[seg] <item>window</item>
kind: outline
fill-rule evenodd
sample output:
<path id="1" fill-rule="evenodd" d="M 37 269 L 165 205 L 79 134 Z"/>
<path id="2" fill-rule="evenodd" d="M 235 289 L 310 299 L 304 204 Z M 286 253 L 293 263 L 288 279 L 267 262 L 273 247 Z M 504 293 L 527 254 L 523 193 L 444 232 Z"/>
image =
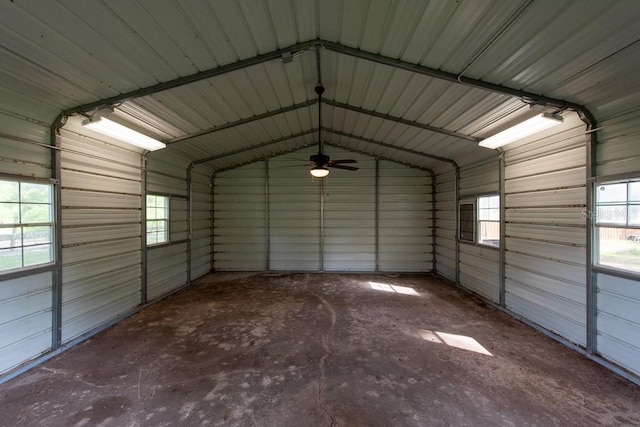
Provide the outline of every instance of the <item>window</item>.
<path id="1" fill-rule="evenodd" d="M 472 243 L 475 243 L 475 205 L 474 201 L 461 201 L 459 205 L 459 219 L 460 223 L 459 228 L 460 240 Z"/>
<path id="2" fill-rule="evenodd" d="M 157 195 L 146 195 L 146 239 L 147 245 L 154 245 L 168 242 L 169 238 L 169 197 Z"/>
<path id="3" fill-rule="evenodd" d="M 500 199 L 499 195 L 489 195 L 460 201 L 459 206 L 459 241 L 496 247 L 500 247 Z"/>
<path id="4" fill-rule="evenodd" d="M 636 272 L 640 272 L 640 181 L 628 181 L 605 184 L 596 186 L 596 205 L 597 209 L 595 221 L 598 241 L 596 255 L 598 264 Z"/>
<path id="5" fill-rule="evenodd" d="M 500 243 L 500 199 L 498 195 L 494 195 L 490 196 L 486 196 L 478 197 L 478 225 L 479 223 L 478 243 L 498 247 Z"/>
<path id="6" fill-rule="evenodd" d="M 53 262 L 53 227 L 52 186 L 48 184 L 0 180 L 0 271 L 10 270 L 39 265 Z"/>

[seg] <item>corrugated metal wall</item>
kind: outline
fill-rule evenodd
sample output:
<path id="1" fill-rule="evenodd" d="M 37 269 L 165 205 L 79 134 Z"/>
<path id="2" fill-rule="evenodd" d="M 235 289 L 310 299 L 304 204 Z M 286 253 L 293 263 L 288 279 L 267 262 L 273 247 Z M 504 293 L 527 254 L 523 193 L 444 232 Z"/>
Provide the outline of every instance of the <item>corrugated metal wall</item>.
<path id="1" fill-rule="evenodd" d="M 565 114 L 565 122 L 560 129 L 555 128 L 546 132 L 508 146 L 505 155 L 506 227 L 505 303 L 508 309 L 575 343 L 586 345 L 586 226 L 583 210 L 586 205 L 585 170 L 586 156 L 584 125 L 575 114 Z"/>
<path id="2" fill-rule="evenodd" d="M 432 178 L 423 170 L 405 167 L 396 163 L 385 161 L 379 161 L 378 197 L 379 271 L 395 271 L 424 272 L 433 270 L 433 229 Z"/>
<path id="3" fill-rule="evenodd" d="M 456 211 L 457 207 L 456 194 L 456 178 L 455 171 L 452 170 L 448 172 L 436 175 L 436 201 L 435 205 L 436 213 L 436 270 L 438 274 L 450 280 L 456 281 Z"/>
<path id="4" fill-rule="evenodd" d="M 158 153 L 149 153 L 147 162 L 146 187 L 147 194 L 156 194 L 169 196 L 169 244 L 147 248 L 147 262 L 146 267 L 147 275 L 146 300 L 154 300 L 187 283 L 187 184 L 186 169 L 189 161 L 177 158 L 174 152 L 170 159 L 163 156 Z"/>
<path id="5" fill-rule="evenodd" d="M 61 133 L 62 161 L 62 252 L 63 272 L 62 295 L 62 342 L 68 341 L 131 312 L 141 301 L 141 266 L 142 258 L 141 243 L 143 234 L 141 228 L 141 158 L 140 153 L 81 135 L 84 131 L 76 118 L 71 118 Z"/>
<path id="6" fill-rule="evenodd" d="M 461 242 L 459 260 L 459 280 L 461 286 L 481 295 L 496 303 L 500 303 L 500 253 L 498 249 Z M 475 198 L 480 195 L 494 194 L 495 195 L 500 193 L 499 161 L 497 159 L 492 161 L 460 169 L 460 199 L 470 198 Z"/>
<path id="7" fill-rule="evenodd" d="M 213 243 L 214 269 L 223 271 L 256 270 L 260 271 L 268 269 L 266 243 L 267 236 L 266 201 L 266 171 L 264 162 L 259 162 L 215 175 L 213 180 L 214 190 L 214 232 Z"/>
<path id="8" fill-rule="evenodd" d="M 52 308 L 53 274 L 51 270 L 34 274 L 27 274 L 11 278 L 0 276 L 0 374 L 27 360 L 33 358 L 50 349 L 52 345 Z M 0 113 L 0 167 L 3 175 L 16 177 L 22 175 L 27 181 L 36 178 L 46 180 L 52 176 L 51 165 L 52 150 L 29 142 L 49 145 L 48 130 L 45 126 Z"/>
<path id="9" fill-rule="evenodd" d="M 597 336 L 597 350 L 601 355 L 640 376 L 640 281 L 629 278 L 618 277 L 596 271 Z M 638 147 L 638 139 L 640 135 L 640 112 L 636 111 L 604 120 L 600 123 L 601 129 L 598 133 L 597 158 L 597 174 L 604 182 L 610 177 L 626 174 L 640 178 L 640 151 Z"/>
<path id="10" fill-rule="evenodd" d="M 361 170 L 354 172 L 332 169 L 329 178 L 312 180 L 308 170 L 307 160 L 316 150 L 309 149 L 220 173 L 214 180 L 214 246 L 215 270 L 285 270 L 376 271 L 376 261 L 380 271 L 430 271 L 432 267 L 431 179 L 427 172 L 390 162 L 380 161 L 376 180 L 376 159 L 330 146 L 327 150 L 334 159 L 347 158 L 356 159 Z"/>
<path id="11" fill-rule="evenodd" d="M 212 268 L 211 262 L 212 258 L 212 202 L 211 179 L 211 171 L 207 170 L 202 167 L 197 167 L 193 169 L 191 181 L 191 231 L 191 250 L 190 254 L 191 262 L 191 281 L 210 272 Z"/>

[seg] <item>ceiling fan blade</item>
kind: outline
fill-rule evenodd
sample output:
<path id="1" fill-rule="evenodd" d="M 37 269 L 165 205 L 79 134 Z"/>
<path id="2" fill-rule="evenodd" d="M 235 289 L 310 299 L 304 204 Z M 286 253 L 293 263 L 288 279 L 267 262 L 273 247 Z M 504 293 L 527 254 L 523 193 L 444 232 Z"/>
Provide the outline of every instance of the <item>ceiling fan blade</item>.
<path id="1" fill-rule="evenodd" d="M 341 169 L 353 171 L 359 170 L 359 168 L 357 167 L 341 165 L 342 164 L 336 164 L 330 163 L 332 164 L 328 164 L 325 166 L 337 169 Z"/>
<path id="2" fill-rule="evenodd" d="M 353 163 L 357 163 L 357 160 L 349 159 L 343 159 L 341 160 L 333 160 L 329 162 L 332 164 L 342 164 Z"/>

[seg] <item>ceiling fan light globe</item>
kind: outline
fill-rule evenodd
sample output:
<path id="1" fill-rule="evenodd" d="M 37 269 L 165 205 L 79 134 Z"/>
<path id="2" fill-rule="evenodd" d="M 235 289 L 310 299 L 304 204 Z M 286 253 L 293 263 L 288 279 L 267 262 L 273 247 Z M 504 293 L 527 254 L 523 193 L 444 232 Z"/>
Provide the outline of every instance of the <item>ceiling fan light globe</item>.
<path id="1" fill-rule="evenodd" d="M 321 178 L 325 177 L 329 174 L 329 170 L 326 168 L 318 166 L 316 166 L 310 170 L 311 175 L 317 178 Z"/>

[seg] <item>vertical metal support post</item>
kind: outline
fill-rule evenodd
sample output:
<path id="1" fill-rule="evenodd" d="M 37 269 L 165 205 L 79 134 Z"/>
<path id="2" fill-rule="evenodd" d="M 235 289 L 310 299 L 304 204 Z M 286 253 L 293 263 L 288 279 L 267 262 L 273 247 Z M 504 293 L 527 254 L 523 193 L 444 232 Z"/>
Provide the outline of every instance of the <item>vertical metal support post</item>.
<path id="1" fill-rule="evenodd" d="M 148 286 L 147 279 L 148 275 L 147 266 L 148 257 L 146 237 L 147 236 L 146 229 L 147 222 L 146 213 L 147 174 L 147 156 L 150 152 L 145 152 L 141 157 L 141 174 L 142 172 L 141 181 L 141 304 L 145 304 L 148 299 Z"/>
<path id="2" fill-rule="evenodd" d="M 210 202 L 211 210 L 210 215 L 211 215 L 210 238 L 210 271 L 213 272 L 215 271 L 215 176 L 215 172 L 211 174 L 210 183 L 210 192 L 211 204 Z"/>
<path id="3" fill-rule="evenodd" d="M 51 346 L 53 350 L 60 348 L 62 340 L 62 276 L 63 272 L 62 263 L 62 221 L 61 160 L 61 144 L 59 131 L 62 126 L 63 118 L 59 117 L 50 129 L 50 135 L 51 145 L 55 147 L 52 160 L 54 185 L 53 201 L 54 205 L 54 254 L 55 266 L 52 277 L 52 341 Z"/>
<path id="4" fill-rule="evenodd" d="M 375 272 L 379 272 L 380 254 L 379 223 L 379 210 L 380 206 L 379 195 L 379 182 L 380 178 L 379 167 L 379 158 L 376 158 L 375 161 Z"/>
<path id="5" fill-rule="evenodd" d="M 594 119 L 592 117 L 587 126 L 588 137 L 586 143 L 586 206 L 587 210 L 586 221 L 586 229 L 587 233 L 586 240 L 586 311 L 586 330 L 587 352 L 593 354 L 597 354 L 597 282 L 593 268 L 593 262 L 596 256 L 594 243 L 596 230 L 592 215 L 595 211 L 594 188 L 595 188 L 594 179 L 597 175 L 597 135 L 595 130 L 597 127 Z"/>
<path id="6" fill-rule="evenodd" d="M 501 307 L 505 307 L 506 303 L 505 299 L 506 293 L 506 201 L 505 178 L 505 154 L 503 150 L 499 157 L 499 178 L 500 200 L 500 235 L 499 239 L 500 243 L 499 252 L 499 303 Z"/>
<path id="7" fill-rule="evenodd" d="M 270 177 L 269 170 L 269 159 L 265 157 L 265 224 L 265 252 L 266 271 L 270 271 L 270 208 L 270 204 L 269 195 L 270 197 L 269 186 Z"/>
<path id="8" fill-rule="evenodd" d="M 188 231 L 187 242 L 187 284 L 190 284 L 192 280 L 192 256 L 193 218 L 192 195 L 193 191 L 192 178 L 192 170 L 194 165 L 192 161 L 187 169 L 187 227 Z"/>
<path id="9" fill-rule="evenodd" d="M 432 242 L 431 246 L 432 256 L 432 272 L 437 274 L 436 263 L 437 262 L 436 255 L 436 226 L 437 222 L 436 211 L 436 178 L 435 173 L 431 170 L 429 170 L 431 181 L 431 226 Z"/>
<path id="10" fill-rule="evenodd" d="M 320 240 L 319 245 L 320 255 L 319 253 L 320 259 L 320 271 L 324 271 L 324 200 L 325 196 L 324 189 L 324 179 L 320 179 Z"/>
<path id="11" fill-rule="evenodd" d="M 459 208 L 460 182 L 460 170 L 458 166 L 454 166 L 455 170 L 455 199 L 454 203 L 455 215 L 455 281 L 456 285 L 460 285 L 460 245 L 459 236 L 460 232 L 459 227 Z"/>

